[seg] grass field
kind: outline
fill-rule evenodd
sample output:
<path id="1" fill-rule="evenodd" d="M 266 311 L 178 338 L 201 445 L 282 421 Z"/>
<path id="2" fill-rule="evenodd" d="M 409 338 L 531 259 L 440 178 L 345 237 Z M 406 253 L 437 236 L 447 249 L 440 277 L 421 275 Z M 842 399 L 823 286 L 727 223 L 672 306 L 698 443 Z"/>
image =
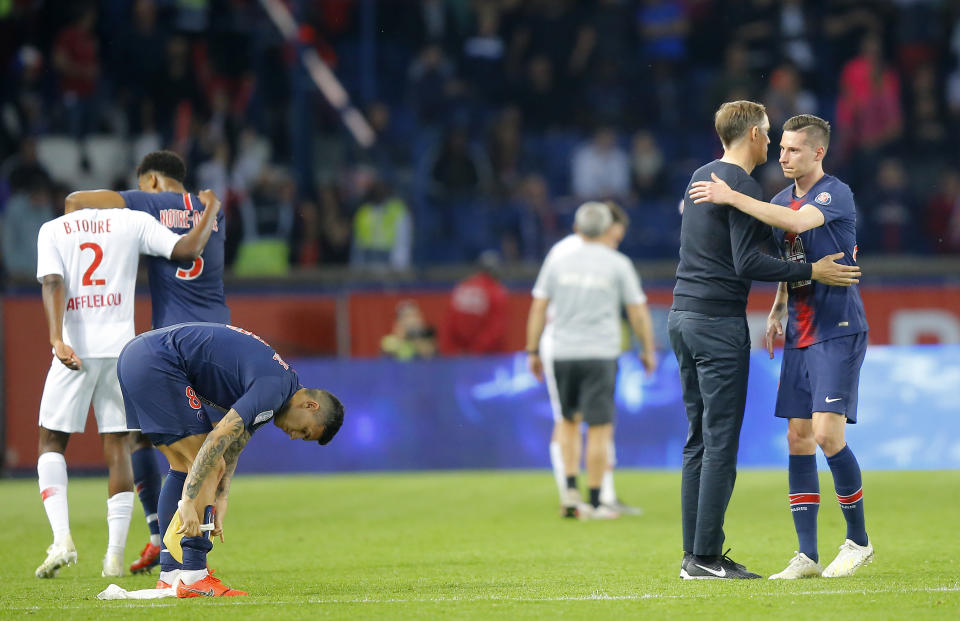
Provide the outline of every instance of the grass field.
<path id="1" fill-rule="evenodd" d="M 252 593 L 246 598 L 212 600 L 98 601 L 94 596 L 111 581 L 100 577 L 100 561 L 106 542 L 104 479 L 74 478 L 69 489 L 72 528 L 79 554 L 79 565 L 63 569 L 57 579 L 42 581 L 32 577 L 51 538 L 34 480 L 0 481 L 0 618 L 79 619 L 199 618 L 204 620 L 333 618 L 422 619 L 554 618 L 735 619 L 960 619 L 960 570 L 956 516 L 960 472 L 865 472 L 867 527 L 877 551 L 874 563 L 852 578 L 793 581 L 680 581 L 678 575 L 681 556 L 677 472 L 620 471 L 617 485 L 622 497 L 646 508 L 644 517 L 585 523 L 559 518 L 550 473 L 508 471 L 317 476 L 237 477 L 225 526 L 226 543 L 217 545 L 209 560 L 225 583 Z M 734 559 L 765 575 L 781 570 L 794 552 L 795 539 L 786 503 L 785 472 L 742 471 L 727 517 L 727 541 Z M 820 555 L 829 563 L 843 538 L 842 518 L 834 500 L 825 500 L 820 513 Z M 145 542 L 146 528 L 138 505 L 126 555 L 131 558 Z M 156 576 L 133 576 L 111 580 L 128 589 L 152 588 Z M 829 473 L 821 473 L 824 499 L 831 498 Z"/>

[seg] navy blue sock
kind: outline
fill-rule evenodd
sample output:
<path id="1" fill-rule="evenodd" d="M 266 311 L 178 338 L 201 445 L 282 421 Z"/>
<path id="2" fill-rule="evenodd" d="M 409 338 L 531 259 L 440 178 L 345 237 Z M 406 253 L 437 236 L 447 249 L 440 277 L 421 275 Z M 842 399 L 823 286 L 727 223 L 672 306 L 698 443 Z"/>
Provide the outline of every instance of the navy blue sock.
<path id="1" fill-rule="evenodd" d="M 834 479 L 835 487 L 839 503 L 847 523 L 847 533 L 846 538 L 861 546 L 867 545 L 868 539 L 865 527 L 861 471 L 857 461 L 849 446 L 846 446 L 834 456 L 826 458 Z"/>
<path id="2" fill-rule="evenodd" d="M 599 507 L 600 503 L 600 488 L 589 488 L 590 499 L 591 505 L 595 508 Z"/>
<path id="3" fill-rule="evenodd" d="M 819 562 L 817 542 L 817 519 L 820 502 L 819 482 L 815 455 L 790 455 L 788 475 L 789 483 L 789 501 L 799 545 L 799 551 L 815 562 Z"/>
<path id="4" fill-rule="evenodd" d="M 207 569 L 206 559 L 207 553 L 212 549 L 213 545 L 211 541 L 204 535 L 196 537 L 184 537 L 180 540 L 183 551 L 183 569 L 186 571 Z"/>
<path id="5" fill-rule="evenodd" d="M 161 486 L 161 479 L 155 456 L 154 449 L 150 448 L 142 448 L 132 453 L 131 457 L 135 486 L 146 516 L 149 532 L 153 535 L 161 534 L 158 518 L 158 508 Z"/>
<path id="6" fill-rule="evenodd" d="M 566 479 L 567 489 L 577 489 L 577 479 L 576 474 L 572 476 L 567 476 Z"/>
<path id="7" fill-rule="evenodd" d="M 161 535 L 165 532 L 177 509 L 177 505 L 181 497 L 187 473 L 170 469 L 160 491 L 158 506 L 158 519 Z M 169 571 L 177 569 L 182 569 L 182 565 L 175 560 L 163 546 L 160 556 L 161 571 Z"/>

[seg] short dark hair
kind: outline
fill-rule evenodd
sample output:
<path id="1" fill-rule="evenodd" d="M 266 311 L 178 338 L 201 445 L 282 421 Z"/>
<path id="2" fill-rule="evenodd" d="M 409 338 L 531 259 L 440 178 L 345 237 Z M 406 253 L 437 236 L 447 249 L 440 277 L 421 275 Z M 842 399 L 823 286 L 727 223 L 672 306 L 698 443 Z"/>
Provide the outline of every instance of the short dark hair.
<path id="1" fill-rule="evenodd" d="M 630 221 L 629 215 L 627 213 L 618 203 L 612 200 L 608 200 L 604 203 L 609 207 L 614 223 L 621 224 L 625 229 L 629 227 Z"/>
<path id="2" fill-rule="evenodd" d="M 829 146 L 831 127 L 828 121 L 814 115 L 808 114 L 800 114 L 792 117 L 785 121 L 783 127 L 783 131 L 805 132 L 806 141 L 816 147 L 822 146 L 826 148 Z"/>
<path id="3" fill-rule="evenodd" d="M 164 150 L 148 153 L 142 160 L 136 172 L 138 178 L 143 175 L 152 172 L 162 175 L 177 181 L 183 183 L 186 177 L 186 167 L 182 158 L 177 154 L 172 151 Z"/>
<path id="4" fill-rule="evenodd" d="M 327 410 L 326 419 L 323 433 L 318 442 L 321 446 L 329 443 L 337 433 L 343 424 L 344 414 L 344 407 L 337 397 L 325 390 L 319 389 L 312 389 L 315 393 L 325 396 L 329 402 L 330 406 Z"/>

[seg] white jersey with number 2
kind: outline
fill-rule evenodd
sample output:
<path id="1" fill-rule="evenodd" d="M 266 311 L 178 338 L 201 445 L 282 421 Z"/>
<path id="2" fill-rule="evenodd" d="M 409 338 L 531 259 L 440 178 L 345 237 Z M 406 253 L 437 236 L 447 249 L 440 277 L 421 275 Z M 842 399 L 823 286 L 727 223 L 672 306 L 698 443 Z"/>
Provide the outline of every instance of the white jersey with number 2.
<path id="1" fill-rule="evenodd" d="M 122 348 L 134 335 L 134 297 L 139 253 L 169 258 L 180 236 L 170 231 L 147 213 L 125 209 L 84 209 L 60 217 L 43 224 L 38 235 L 38 259 L 37 278 L 42 282 L 43 276 L 57 274 L 63 277 L 66 287 L 66 301 L 63 325 L 63 341 L 72 347 L 79 358 L 117 358 Z"/>

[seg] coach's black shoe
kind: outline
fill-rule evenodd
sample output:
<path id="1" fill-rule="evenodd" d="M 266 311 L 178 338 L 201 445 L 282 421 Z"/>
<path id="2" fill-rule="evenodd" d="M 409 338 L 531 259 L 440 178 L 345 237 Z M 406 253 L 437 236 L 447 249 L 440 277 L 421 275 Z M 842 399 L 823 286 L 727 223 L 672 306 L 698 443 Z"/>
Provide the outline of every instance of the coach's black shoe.
<path id="1" fill-rule="evenodd" d="M 725 553 L 721 557 L 711 562 L 704 562 L 692 557 L 686 562 L 686 566 L 681 568 L 681 577 L 685 579 L 757 579 L 761 576 L 748 570 L 742 565 L 732 560 Z"/>
<path id="2" fill-rule="evenodd" d="M 693 559 L 693 554 L 688 552 L 684 552 L 683 558 L 681 563 L 681 567 L 680 578 L 684 578 L 688 563 Z"/>

